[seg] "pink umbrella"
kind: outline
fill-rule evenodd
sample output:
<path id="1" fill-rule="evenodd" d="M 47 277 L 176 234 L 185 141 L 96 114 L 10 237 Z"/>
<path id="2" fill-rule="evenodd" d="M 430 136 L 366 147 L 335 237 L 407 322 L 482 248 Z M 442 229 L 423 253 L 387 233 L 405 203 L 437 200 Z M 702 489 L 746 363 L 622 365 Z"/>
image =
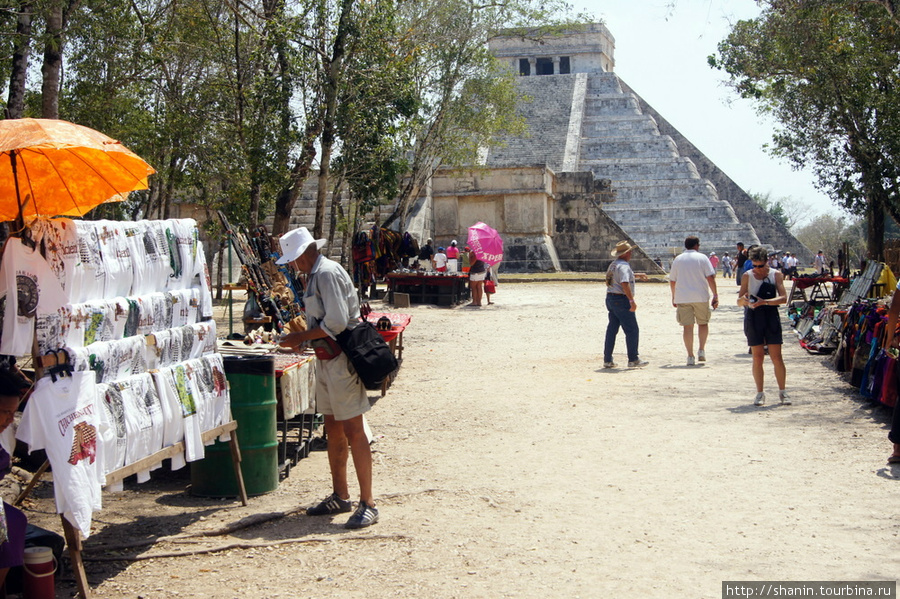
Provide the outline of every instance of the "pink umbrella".
<path id="1" fill-rule="evenodd" d="M 503 241 L 498 232 L 494 229 L 482 222 L 479 222 L 468 228 L 468 244 L 475 254 L 477 258 L 490 265 L 498 264 L 503 258 Z"/>

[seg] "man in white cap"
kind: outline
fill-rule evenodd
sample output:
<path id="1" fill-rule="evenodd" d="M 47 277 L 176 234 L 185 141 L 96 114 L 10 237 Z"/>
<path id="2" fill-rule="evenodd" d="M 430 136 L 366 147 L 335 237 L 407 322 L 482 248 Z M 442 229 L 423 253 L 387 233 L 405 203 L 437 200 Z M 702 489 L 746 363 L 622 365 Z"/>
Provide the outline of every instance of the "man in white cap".
<path id="1" fill-rule="evenodd" d="M 296 349 L 308 341 L 316 353 L 316 393 L 317 411 L 324 415 L 328 457 L 334 492 L 318 504 L 307 509 L 307 515 L 329 515 L 352 511 L 347 477 L 347 460 L 351 454 L 360 489 L 360 500 L 357 508 L 346 524 L 346 528 L 362 528 L 376 523 L 379 517 L 372 490 L 372 456 L 362 416 L 371 408 L 365 388 L 336 342 L 336 336 L 346 329 L 355 327 L 360 313 L 358 296 L 348 273 L 337 263 L 319 254 L 319 250 L 327 241 L 314 238 L 304 226 L 284 234 L 280 240 L 282 256 L 276 263 L 290 265 L 308 276 L 303 299 L 308 325 L 307 330 L 288 334 L 280 341 L 280 345 Z"/>
<path id="2" fill-rule="evenodd" d="M 617 367 L 613 360 L 613 352 L 618 331 L 620 327 L 625 333 L 629 369 L 646 366 L 648 362 L 640 359 L 638 354 L 639 330 L 635 313 L 637 306 L 634 297 L 634 287 L 635 277 L 629 263 L 634 247 L 627 241 L 620 241 L 610 255 L 616 258 L 610 265 L 606 274 L 607 293 L 606 300 L 609 321 L 606 333 L 604 351 L 604 368 L 611 369 Z"/>

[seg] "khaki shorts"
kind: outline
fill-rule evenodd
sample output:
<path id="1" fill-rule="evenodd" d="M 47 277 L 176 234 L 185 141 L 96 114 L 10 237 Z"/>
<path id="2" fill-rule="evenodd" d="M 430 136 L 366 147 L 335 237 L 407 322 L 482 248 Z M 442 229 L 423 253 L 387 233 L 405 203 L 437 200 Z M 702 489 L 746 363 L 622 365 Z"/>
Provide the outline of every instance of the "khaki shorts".
<path id="1" fill-rule="evenodd" d="M 332 415 L 338 421 L 348 420 L 363 414 L 371 409 L 366 390 L 356 373 L 350 366 L 346 354 L 342 353 L 332 360 L 316 360 L 316 411 L 321 414 Z"/>
<path id="2" fill-rule="evenodd" d="M 690 303 L 678 304 L 676 314 L 677 322 L 682 326 L 692 326 L 696 324 L 704 325 L 708 324 L 711 318 L 711 309 L 708 303 L 704 302 L 702 303 Z"/>

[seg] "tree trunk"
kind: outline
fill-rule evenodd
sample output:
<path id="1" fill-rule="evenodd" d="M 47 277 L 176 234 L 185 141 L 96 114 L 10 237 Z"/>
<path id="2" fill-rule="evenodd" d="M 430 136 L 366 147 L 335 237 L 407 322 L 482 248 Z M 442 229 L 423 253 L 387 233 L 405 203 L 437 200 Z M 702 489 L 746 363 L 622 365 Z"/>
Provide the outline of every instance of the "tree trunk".
<path id="1" fill-rule="evenodd" d="M 878 192 L 872 191 L 869 195 L 869 199 L 867 207 L 867 259 L 884 262 L 885 204 L 885 198 Z"/>
<path id="2" fill-rule="evenodd" d="M 281 235 L 288 231 L 290 224 L 290 217 L 294 206 L 302 191 L 303 185 L 309 175 L 313 159 L 316 155 L 315 143 L 321 130 L 321 118 L 316 118 L 312 121 L 308 122 L 302 151 L 293 169 L 287 186 L 283 188 L 276 199 L 272 235 Z"/>
<path id="3" fill-rule="evenodd" d="M 219 250 L 218 254 L 219 256 L 217 272 L 217 282 L 216 286 L 217 290 L 216 295 L 216 300 L 222 300 L 223 294 L 223 276 L 224 264 L 226 257 L 226 247 L 227 241 L 223 238 L 219 243 Z"/>
<path id="4" fill-rule="evenodd" d="M 313 236 L 320 239 L 324 232 L 324 225 L 327 194 L 329 187 L 330 159 L 335 139 L 335 125 L 338 90 L 342 76 L 343 64 L 347 38 L 349 34 L 350 17 L 353 5 L 353 0 L 343 0 L 341 4 L 341 13 L 338 26 L 333 45 L 331 60 L 325 65 L 326 81 L 324 89 L 325 105 L 321 145 L 320 169 L 318 179 L 315 219 Z"/>
<path id="5" fill-rule="evenodd" d="M 7 107 L 8 118 L 16 119 L 24 117 L 24 103 L 26 83 L 26 75 L 28 67 L 30 48 L 32 24 L 32 6 L 30 2 L 24 2 L 20 6 L 17 18 L 15 42 L 15 47 L 12 58 L 12 65 Z"/>
<path id="6" fill-rule="evenodd" d="M 255 181 L 251 184 L 250 195 L 250 209 L 249 220 L 251 229 L 256 229 L 259 223 L 259 209 L 261 198 L 261 188 L 259 182 Z"/>
<path id="7" fill-rule="evenodd" d="M 60 80 L 62 67 L 63 25 L 63 9 L 62 2 L 58 0 L 51 5 L 47 18 L 47 29 L 42 70 L 42 118 L 57 119 L 59 115 L 58 111 Z"/>

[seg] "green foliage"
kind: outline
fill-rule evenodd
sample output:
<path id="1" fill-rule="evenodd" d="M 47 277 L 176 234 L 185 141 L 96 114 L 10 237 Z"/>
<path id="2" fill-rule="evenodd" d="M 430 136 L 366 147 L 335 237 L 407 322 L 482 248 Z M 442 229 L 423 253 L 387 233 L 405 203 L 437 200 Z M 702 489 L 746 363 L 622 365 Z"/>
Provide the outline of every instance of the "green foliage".
<path id="1" fill-rule="evenodd" d="M 860 260 L 866 258 L 866 226 L 865 219 L 827 214 L 816 216 L 811 222 L 796 229 L 794 233 L 795 237 L 808 248 L 814 252 L 823 250 L 827 260 L 833 260 L 837 263 L 838 252 L 846 241 L 849 245 L 851 265 L 858 265 Z"/>
<path id="2" fill-rule="evenodd" d="M 840 206 L 857 216 L 868 216 L 870 255 L 881 256 L 884 209 L 896 217 L 900 212 L 900 196 L 897 185 L 900 174 L 900 97 L 896 73 L 900 71 L 900 27 L 881 6 L 860 2 L 789 0 L 766 3 L 759 19 L 737 22 L 728 38 L 720 43 L 718 55 L 710 58 L 710 64 L 728 73 L 730 85 L 743 97 L 756 102 L 760 111 L 771 114 L 780 126 L 773 136 L 773 153 L 789 160 L 796 168 L 812 168 L 819 187 Z"/>
<path id="3" fill-rule="evenodd" d="M 156 168 L 149 192 L 97 212 L 107 217 L 166 217 L 174 203 L 187 202 L 212 210 L 224 210 L 234 223 L 249 224 L 271 212 L 277 197 L 304 184 L 297 165 L 328 144 L 333 151 L 328 162 L 362 212 L 399 196 L 409 205 L 433 167 L 474 164 L 480 150 L 494 143 L 499 133 L 520 134 L 525 126 L 516 113 L 516 94 L 513 76 L 500 70 L 487 50 L 487 40 L 502 28 L 519 26 L 530 38 L 546 35 L 567 22 L 553 16 L 567 13 L 565 2 L 520 0 L 489 5 L 465 0 L 402 2 L 394 0 L 252 0 L 236 3 L 225 0 L 80 0 L 65 26 L 65 72 L 60 90 L 60 117 L 92 127 L 120 140 Z M 0 78 L 8 85 L 18 1 L 0 0 Z M 39 67 L 48 0 L 34 0 L 31 71 Z M 27 106 L 40 108 L 40 82 L 28 80 Z M 319 127 L 329 101 L 329 128 Z"/>

